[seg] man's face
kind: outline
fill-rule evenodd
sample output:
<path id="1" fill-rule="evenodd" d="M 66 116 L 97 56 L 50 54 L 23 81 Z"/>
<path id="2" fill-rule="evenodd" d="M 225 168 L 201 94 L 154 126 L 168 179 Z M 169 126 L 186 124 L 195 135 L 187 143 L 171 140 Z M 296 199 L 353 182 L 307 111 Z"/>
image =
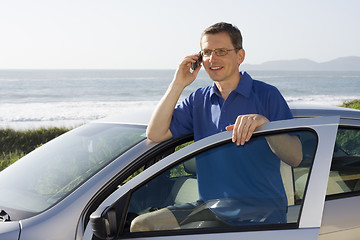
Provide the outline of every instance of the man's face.
<path id="1" fill-rule="evenodd" d="M 244 59 L 245 52 L 242 49 L 237 52 L 234 50 L 228 51 L 226 55 L 222 56 L 217 56 L 214 51 L 210 56 L 203 56 L 203 65 L 211 79 L 217 82 L 227 81 L 231 81 L 234 79 L 238 80 L 239 76 L 239 65 Z M 207 49 L 213 50 L 216 49 L 235 49 L 231 41 L 230 36 L 225 32 L 221 33 L 213 34 L 207 34 L 202 37 L 201 42 L 201 46 L 203 51 Z"/>

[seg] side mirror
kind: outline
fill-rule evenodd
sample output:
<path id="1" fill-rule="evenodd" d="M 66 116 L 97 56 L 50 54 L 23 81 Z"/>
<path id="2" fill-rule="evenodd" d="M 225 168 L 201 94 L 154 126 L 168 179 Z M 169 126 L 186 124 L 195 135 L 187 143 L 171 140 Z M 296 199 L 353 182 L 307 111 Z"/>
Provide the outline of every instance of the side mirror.
<path id="1" fill-rule="evenodd" d="M 117 225 L 116 214 L 115 210 L 111 207 L 104 207 L 106 208 L 97 209 L 90 217 L 90 221 L 93 233 L 97 238 L 102 239 L 108 239 L 110 240 L 115 238 L 117 231 Z"/>
<path id="2" fill-rule="evenodd" d="M 90 215 L 90 222 L 92 229 L 94 235 L 99 239 L 110 240 L 115 239 L 122 229 L 125 221 L 126 210 L 124 206 L 127 206 L 128 201 L 130 196 L 129 192 L 122 196 L 110 206 L 102 207 L 100 206 L 95 212 Z"/>

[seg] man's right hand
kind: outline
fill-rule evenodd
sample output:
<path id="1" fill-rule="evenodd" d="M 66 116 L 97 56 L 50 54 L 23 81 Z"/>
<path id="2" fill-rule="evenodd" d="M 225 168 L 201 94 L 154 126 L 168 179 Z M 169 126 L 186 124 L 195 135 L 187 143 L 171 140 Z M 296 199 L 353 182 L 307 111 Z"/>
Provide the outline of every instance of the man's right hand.
<path id="1" fill-rule="evenodd" d="M 201 68 L 201 65 L 193 71 L 191 71 L 191 63 L 193 63 L 199 58 L 200 54 L 196 54 L 185 57 L 176 71 L 174 78 L 155 110 L 152 116 L 147 129 L 147 135 L 148 139 L 156 142 L 160 142 L 171 138 L 172 134 L 170 130 L 170 125 L 173 113 L 176 105 L 184 88 L 192 83 L 196 79 L 197 75 Z"/>
<path id="2" fill-rule="evenodd" d="M 185 57 L 178 67 L 175 74 L 174 79 L 172 84 L 174 84 L 180 86 L 184 88 L 189 85 L 196 79 L 197 75 L 200 70 L 202 66 L 202 64 L 198 64 L 200 65 L 193 71 L 191 71 L 191 63 L 193 63 L 197 61 L 197 60 L 200 56 L 200 53 L 188 56 Z"/>
<path id="3" fill-rule="evenodd" d="M 238 146 L 243 145 L 250 140 L 255 129 L 260 126 L 270 121 L 264 116 L 257 114 L 248 114 L 246 115 L 239 115 L 236 120 L 234 125 L 227 126 L 225 130 L 229 131 L 233 130 L 232 141 L 238 145 Z"/>

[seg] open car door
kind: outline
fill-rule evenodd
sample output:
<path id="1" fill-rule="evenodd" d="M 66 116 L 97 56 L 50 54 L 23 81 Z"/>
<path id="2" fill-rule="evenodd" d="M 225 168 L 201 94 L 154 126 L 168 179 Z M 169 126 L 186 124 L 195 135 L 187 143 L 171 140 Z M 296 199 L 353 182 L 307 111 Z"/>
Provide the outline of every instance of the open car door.
<path id="1" fill-rule="evenodd" d="M 231 140 L 231 132 L 224 132 L 196 142 L 172 154 L 151 166 L 122 186 L 105 200 L 91 216 L 90 221 L 83 239 L 165 239 L 234 239 L 301 239 L 314 240 L 318 238 L 323 211 L 329 173 L 339 121 L 339 117 L 320 117 L 322 118 L 297 119 L 272 122 L 256 130 L 251 140 L 243 146 L 237 147 Z M 280 136 L 296 137 L 301 145 L 301 163 L 297 166 L 291 166 L 281 161 L 276 151 L 270 146 L 269 139 L 276 139 Z M 244 191 L 240 190 L 237 198 L 217 198 L 204 200 L 203 196 L 205 191 L 210 192 L 218 182 L 220 187 L 226 177 L 220 171 L 222 164 L 233 164 L 235 173 L 231 171 L 224 174 L 230 176 L 237 186 L 244 186 Z M 179 225 L 175 228 L 165 220 L 161 223 L 150 221 L 155 229 L 144 231 L 134 231 L 132 224 L 140 217 L 144 218 L 164 208 L 169 209 L 175 215 Z M 219 164 L 207 172 L 200 170 L 201 161 L 205 161 L 208 166 Z M 183 206 L 189 206 L 190 202 L 194 207 L 185 211 Z M 286 146 L 291 151 L 299 146 Z M 182 214 L 177 214 L 178 209 Z"/>

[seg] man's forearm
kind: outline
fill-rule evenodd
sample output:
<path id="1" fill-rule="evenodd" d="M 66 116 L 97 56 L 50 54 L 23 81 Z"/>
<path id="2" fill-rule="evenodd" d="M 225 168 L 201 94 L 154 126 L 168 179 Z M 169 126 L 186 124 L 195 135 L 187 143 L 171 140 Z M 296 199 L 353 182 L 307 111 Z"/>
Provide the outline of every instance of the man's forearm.
<path id="1" fill-rule="evenodd" d="M 156 142 L 160 142 L 171 138 L 172 135 L 169 129 L 174 109 L 182 92 L 184 88 L 178 85 L 171 83 L 162 99 L 161 99 L 154 112 L 148 126 L 147 131 L 147 135 L 148 139 Z"/>
<path id="2" fill-rule="evenodd" d="M 300 140 L 298 136 L 294 135 L 282 134 L 278 135 L 274 135 L 267 137 L 266 138 L 269 145 L 272 151 L 283 161 L 289 165 L 295 167 L 299 165 L 301 163 L 303 154 L 302 153 L 302 145 Z"/>

